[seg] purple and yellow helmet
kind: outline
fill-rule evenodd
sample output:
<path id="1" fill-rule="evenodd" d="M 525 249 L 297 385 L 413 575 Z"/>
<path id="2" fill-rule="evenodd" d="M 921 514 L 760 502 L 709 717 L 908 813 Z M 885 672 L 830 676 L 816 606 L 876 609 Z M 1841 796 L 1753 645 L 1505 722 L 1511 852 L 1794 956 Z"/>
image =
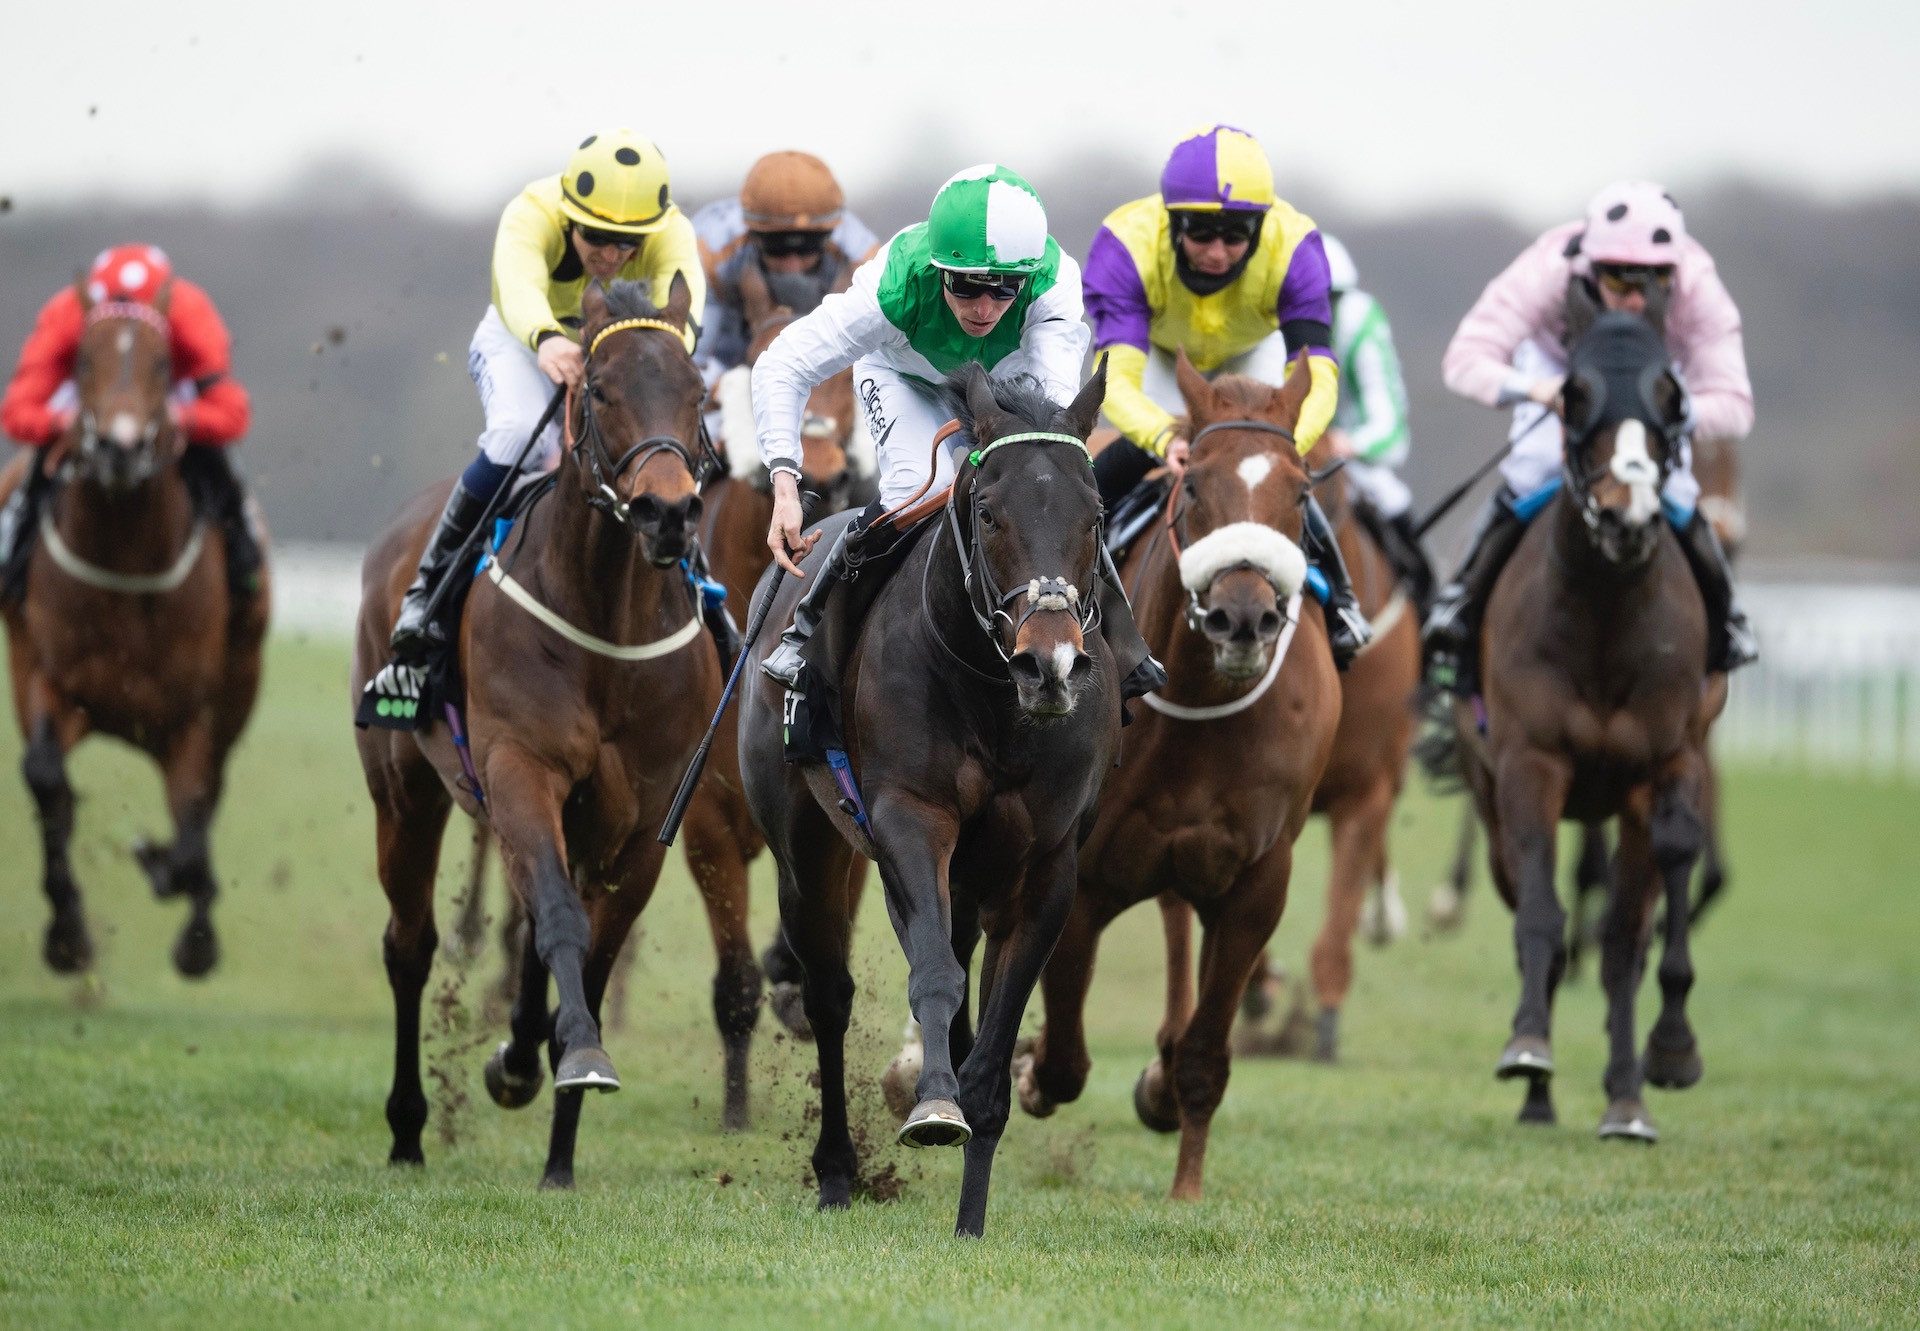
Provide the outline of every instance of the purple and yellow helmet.
<path id="1" fill-rule="evenodd" d="M 1230 126 L 1215 124 L 1192 133 L 1174 147 L 1161 176 L 1160 192 L 1166 208 L 1199 211 L 1266 212 L 1276 201 L 1272 169 L 1262 148 L 1251 134 Z"/>

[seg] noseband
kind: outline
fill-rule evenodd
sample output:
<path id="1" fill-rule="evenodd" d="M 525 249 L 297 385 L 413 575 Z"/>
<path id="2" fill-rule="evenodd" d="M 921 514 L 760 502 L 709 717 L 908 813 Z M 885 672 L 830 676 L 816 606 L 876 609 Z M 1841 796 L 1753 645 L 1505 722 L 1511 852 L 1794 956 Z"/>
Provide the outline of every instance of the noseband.
<path id="1" fill-rule="evenodd" d="M 1186 514 L 1183 503 L 1184 486 L 1177 482 L 1170 489 L 1164 524 L 1177 569 L 1185 553 L 1185 543 L 1181 534 Z M 1250 419 L 1238 419 L 1211 423 L 1197 432 L 1189 442 L 1191 447 L 1212 432 L 1231 429 L 1276 435 L 1297 447 L 1296 437 L 1291 430 L 1265 421 Z M 1186 587 L 1188 599 L 1186 618 L 1189 628 L 1196 632 L 1201 631 L 1206 614 L 1200 591 Z M 1265 572 L 1252 563 L 1242 563 L 1219 571 L 1223 574 L 1238 568 L 1252 568 L 1266 576 Z M 1276 585 L 1276 592 L 1283 591 Z"/>
<path id="2" fill-rule="evenodd" d="M 582 429 L 578 447 L 571 449 L 587 469 L 589 484 L 588 505 L 632 530 L 630 506 L 617 492 L 617 482 L 629 468 L 641 467 L 655 455 L 668 451 L 679 458 L 699 488 L 721 466 L 702 416 L 699 425 L 698 443 L 701 456 L 697 465 L 687 445 L 675 435 L 651 435 L 640 439 L 615 460 L 606 446 L 605 434 L 594 407 L 592 392 L 581 395 Z M 614 333 L 636 328 L 670 333 L 684 347 L 682 329 L 664 321 L 647 318 L 631 318 L 610 323 L 594 337 L 587 352 L 588 369 L 601 344 Z"/>

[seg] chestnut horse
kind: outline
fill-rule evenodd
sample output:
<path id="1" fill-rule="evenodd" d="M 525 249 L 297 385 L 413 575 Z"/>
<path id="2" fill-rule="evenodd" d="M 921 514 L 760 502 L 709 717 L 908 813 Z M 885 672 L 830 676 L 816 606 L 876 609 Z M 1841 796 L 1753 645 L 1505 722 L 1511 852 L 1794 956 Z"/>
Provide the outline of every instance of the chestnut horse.
<path id="1" fill-rule="evenodd" d="M 46 505 L 33 557 L 21 603 L 5 610 L 14 705 L 26 743 L 23 771 L 41 822 L 45 890 L 53 911 L 42 954 L 55 972 L 78 972 L 91 966 L 95 954 L 68 856 L 76 803 L 66 770 L 67 754 L 94 731 L 123 740 L 147 753 L 161 768 L 176 837 L 170 846 L 136 844 L 135 853 L 159 898 L 187 897 L 191 914 L 172 947 L 172 963 L 186 977 L 207 975 L 219 958 L 211 911 L 217 888 L 210 856 L 211 825 L 221 797 L 228 754 L 248 721 L 257 693 L 270 596 L 266 571 L 248 604 L 231 604 L 223 543 L 213 525 L 197 513 L 178 465 L 187 441 L 168 415 L 171 351 L 164 288 L 153 306 L 92 302 L 83 284 L 75 285 L 87 316 L 73 371 L 79 406 L 74 422 L 52 450 L 9 468 L 11 483 L 25 483 L 26 466 L 45 465 L 61 480 Z"/>
<path id="2" fill-rule="evenodd" d="M 557 1094 L 543 1187 L 571 1187 L 575 1138 L 585 1090 L 618 1090 L 619 1080 L 600 1040 L 599 1010 L 611 965 L 655 885 L 665 852 L 654 836 L 719 694 L 719 663 L 682 562 L 692 549 L 701 509 L 692 450 L 700 435 L 703 386 L 682 338 L 691 303 L 686 281 L 676 276 L 663 310 L 648 304 L 638 283 L 590 284 L 581 306 L 587 377 L 566 412 L 570 447 L 550 492 L 520 518 L 513 540 L 475 581 L 459 631 L 458 670 L 465 683 L 472 778 L 467 777 L 448 724 L 417 732 L 362 729 L 355 738 L 376 812 L 379 875 L 392 909 L 384 950 L 396 1011 L 395 1072 L 387 1109 L 394 1163 L 419 1163 L 427 1108 L 419 1070 L 419 1010 L 435 947 L 434 878 L 445 824 L 454 803 L 486 820 L 497 840 L 509 884 L 531 920 L 510 1034 L 487 1064 L 488 1091 L 504 1108 L 527 1105 L 541 1085 L 540 1045 L 546 1042 Z M 390 628 L 444 495 L 444 487 L 421 496 L 367 555 L 353 675 L 354 697 L 385 661 Z M 558 1010 L 548 1013 L 548 976 L 558 988 Z"/>
<path id="3" fill-rule="evenodd" d="M 1705 611 L 1693 575 L 1663 516 L 1659 490 L 1675 460 L 1686 404 L 1657 332 L 1636 316 L 1609 312 L 1575 346 L 1564 393 L 1568 443 L 1564 486 L 1535 519 L 1492 591 L 1481 646 L 1485 737 L 1470 704 L 1455 705 L 1468 782 L 1489 835 L 1494 882 L 1516 914 L 1515 936 L 1522 995 L 1496 1074 L 1529 1083 L 1521 1121 L 1552 1122 L 1551 1006 L 1567 955 L 1567 921 L 1555 885 L 1556 826 L 1563 819 L 1589 823 L 1617 817 L 1619 843 L 1602 932 L 1602 982 L 1607 994 L 1610 1057 L 1602 1080 L 1608 1099 L 1599 1135 L 1652 1143 L 1658 1136 L 1642 1098 L 1644 1084 L 1683 1089 L 1699 1080 L 1703 1066 L 1685 1006 L 1694 979 L 1688 944 L 1689 878 L 1702 847 L 1705 733 L 1725 698 L 1724 677 L 1707 678 Z M 1662 895 L 1666 903 L 1666 935 L 1659 972 L 1664 1003 L 1642 1058 L 1636 1046 L 1635 1001 Z"/>
<path id="4" fill-rule="evenodd" d="M 1080 891 L 1043 979 L 1046 1024 L 1018 1069 L 1023 1109 L 1043 1117 L 1082 1094 L 1090 1067 L 1082 1017 L 1100 932 L 1126 908 L 1167 891 L 1196 910 L 1205 928 L 1197 1002 L 1173 1004 L 1156 1040 L 1158 1051 L 1135 1085 L 1135 1107 L 1149 1127 L 1182 1133 L 1172 1197 L 1198 1199 L 1211 1121 L 1227 1087 L 1231 1025 L 1255 962 L 1283 915 L 1294 847 L 1328 763 L 1342 706 L 1322 614 L 1305 610 L 1307 564 L 1299 544 L 1311 481 L 1291 434 L 1311 382 L 1303 354 L 1280 389 L 1234 376 L 1208 383 L 1181 352 L 1175 366 L 1193 426 L 1191 459 L 1155 538 L 1137 543 L 1124 569 L 1145 638 L 1165 664 L 1171 682 L 1131 728 L 1124 767 L 1109 783 L 1080 859 Z"/>
<path id="5" fill-rule="evenodd" d="M 993 1159 L 1010 1112 L 1010 1066 L 1021 1016 L 1074 897 L 1078 846 L 1117 751 L 1121 716 L 1116 668 L 1103 636 L 1091 629 L 1100 556 L 1100 505 L 1084 443 L 1105 394 L 1100 371 L 1065 410 L 1017 384 L 994 383 L 972 362 L 948 378 L 948 397 L 974 441 L 945 504 L 876 593 L 849 655 L 842 695 L 846 754 L 865 800 L 818 764 L 790 765 L 783 759 L 784 690 L 759 673 L 757 645 L 743 690 L 739 753 L 749 802 L 779 865 L 782 927 L 799 960 L 820 1069 L 820 1132 L 812 1158 L 822 1209 L 848 1206 L 858 1161 L 848 1124 L 844 1048 L 854 986 L 848 966 L 853 906 L 848 877 L 856 848 L 874 854 L 897 935 L 909 962 L 908 1001 L 926 1036 L 917 1103 L 899 1135 L 908 1145 L 966 1145 L 956 1232 L 982 1234 Z M 967 1013 L 968 964 L 982 931 L 987 938 L 977 1042 Z M 783 622 L 803 589 L 797 578 L 780 586 L 769 622 Z M 808 560 L 816 573 L 832 541 L 821 541 Z"/>

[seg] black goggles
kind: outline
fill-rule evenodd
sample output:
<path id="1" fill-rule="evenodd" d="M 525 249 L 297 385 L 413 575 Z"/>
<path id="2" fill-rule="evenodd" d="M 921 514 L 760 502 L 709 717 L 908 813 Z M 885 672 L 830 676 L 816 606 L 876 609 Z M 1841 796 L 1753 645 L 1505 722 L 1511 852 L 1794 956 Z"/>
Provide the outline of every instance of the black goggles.
<path id="1" fill-rule="evenodd" d="M 623 252 L 634 252 L 641 246 L 643 238 L 632 234 L 582 226 L 577 229 L 585 243 L 595 248 L 615 248 Z"/>
<path id="2" fill-rule="evenodd" d="M 1183 237 L 1197 244 L 1206 244 L 1218 240 L 1230 245 L 1251 243 L 1260 228 L 1260 218 L 1226 213 L 1202 213 L 1175 211 L 1174 216 L 1176 226 Z"/>
<path id="3" fill-rule="evenodd" d="M 1656 289 L 1663 292 L 1671 288 L 1674 278 L 1674 269 L 1668 266 L 1594 264 L 1594 277 L 1606 290 L 1615 295 L 1643 293 Z"/>
<path id="4" fill-rule="evenodd" d="M 970 300 L 985 296 L 1002 301 L 1011 301 L 1018 296 L 1026 280 L 1024 276 L 1016 274 L 970 274 L 948 270 L 944 272 L 945 289 L 959 300 Z"/>
<path id="5" fill-rule="evenodd" d="M 813 257 L 823 253 L 828 240 L 826 233 L 813 231 L 777 231 L 759 233 L 756 237 L 756 242 L 764 256 L 779 258 L 801 256 Z"/>

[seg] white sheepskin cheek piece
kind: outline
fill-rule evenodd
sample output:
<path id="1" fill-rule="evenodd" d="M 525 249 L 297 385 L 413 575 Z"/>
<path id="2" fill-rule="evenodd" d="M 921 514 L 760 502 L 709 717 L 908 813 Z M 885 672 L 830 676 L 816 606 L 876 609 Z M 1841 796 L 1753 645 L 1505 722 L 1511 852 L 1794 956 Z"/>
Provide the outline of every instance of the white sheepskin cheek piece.
<path id="1" fill-rule="evenodd" d="M 1222 571 L 1238 565 L 1249 565 L 1264 573 L 1283 599 L 1291 597 L 1305 583 L 1307 560 L 1298 545 L 1277 530 L 1260 523 L 1245 521 L 1225 525 L 1188 547 L 1180 558 L 1180 572 L 1183 584 L 1191 593 L 1202 593 Z"/>

